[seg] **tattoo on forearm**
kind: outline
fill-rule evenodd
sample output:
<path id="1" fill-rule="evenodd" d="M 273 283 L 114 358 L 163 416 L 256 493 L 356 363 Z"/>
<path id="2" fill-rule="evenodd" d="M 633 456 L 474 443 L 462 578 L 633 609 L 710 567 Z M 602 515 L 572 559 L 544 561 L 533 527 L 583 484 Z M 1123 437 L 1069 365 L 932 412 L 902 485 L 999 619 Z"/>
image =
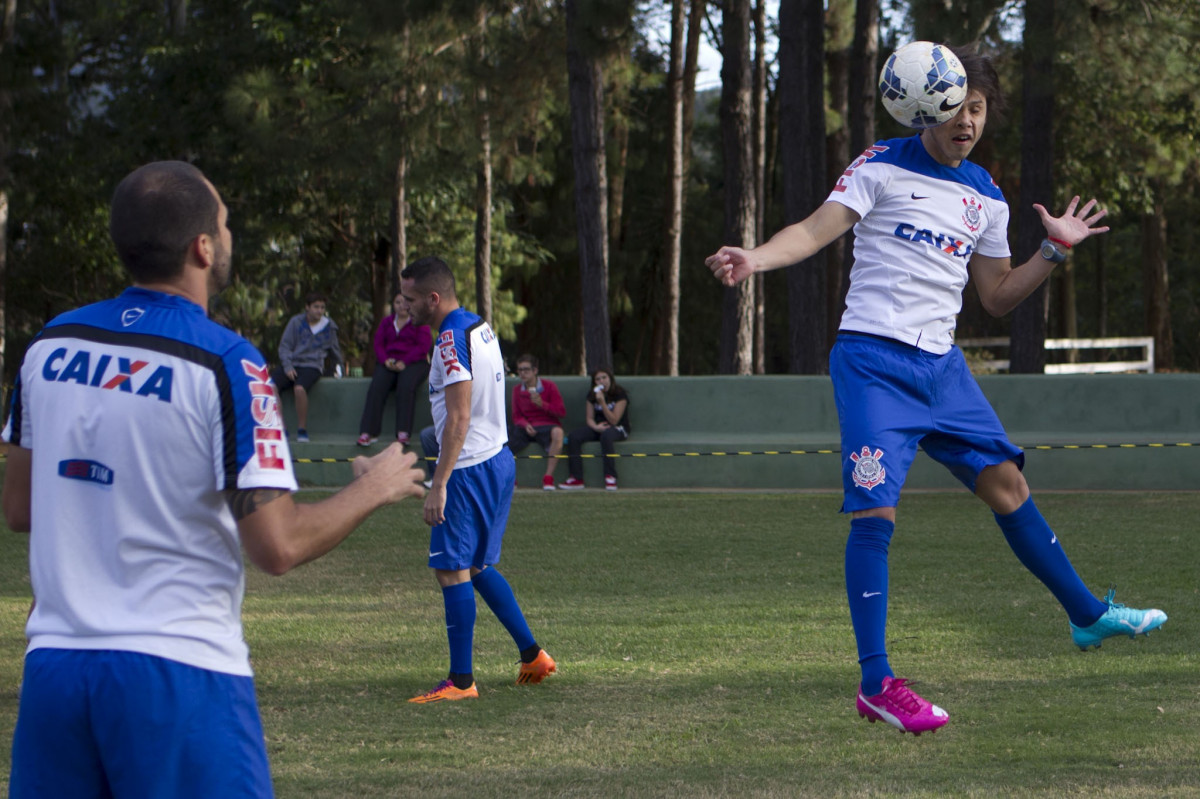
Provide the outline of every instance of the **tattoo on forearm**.
<path id="1" fill-rule="evenodd" d="M 289 492 L 278 489 L 255 489 L 229 492 L 227 496 L 227 503 L 234 516 L 235 520 L 240 521 L 275 499 Z"/>

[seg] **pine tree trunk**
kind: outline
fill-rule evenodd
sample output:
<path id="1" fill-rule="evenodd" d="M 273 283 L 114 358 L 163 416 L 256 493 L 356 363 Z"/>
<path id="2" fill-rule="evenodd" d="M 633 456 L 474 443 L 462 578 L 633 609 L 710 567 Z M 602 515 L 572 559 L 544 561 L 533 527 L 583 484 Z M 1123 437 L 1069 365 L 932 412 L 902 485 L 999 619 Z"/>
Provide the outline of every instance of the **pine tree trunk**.
<path id="1" fill-rule="evenodd" d="M 750 53 L 750 0 L 728 0 L 724 7 L 722 27 L 723 43 L 722 86 L 720 112 L 725 182 L 725 243 L 747 248 L 755 245 L 754 177 Z M 748 280 L 724 291 L 719 361 L 719 372 L 727 374 L 751 374 L 753 362 L 754 281 Z"/>
<path id="2" fill-rule="evenodd" d="M 6 355 L 7 305 L 6 291 L 7 275 L 7 237 L 9 206 L 9 192 L 10 177 L 7 167 L 9 150 L 8 145 L 12 115 L 12 93 L 7 85 L 0 85 L 0 384 L 7 386 L 11 383 L 5 370 L 7 363 Z M 12 38 L 16 13 L 16 0 L 3 0 L 0 10 L 0 55 Z M 0 405 L 7 407 L 7 394 L 0 394 Z"/>
<path id="3" fill-rule="evenodd" d="M 602 71 L 600 63 L 588 41 L 588 33 L 579 20 L 579 0 L 566 0 L 568 85 L 571 119 L 572 154 L 574 167 L 577 232 L 580 268 L 585 371 L 589 373 L 598 368 L 611 368 L 612 348 L 608 313 L 607 218 Z"/>
<path id="4" fill-rule="evenodd" d="M 389 283 L 392 296 L 400 289 L 400 273 L 407 265 L 407 244 L 406 233 L 408 209 L 406 195 L 408 139 L 407 135 L 406 118 L 409 112 L 408 105 L 408 89 L 404 85 L 400 91 L 397 106 L 399 121 L 396 127 L 398 137 L 401 141 L 400 152 L 395 168 L 389 230 L 391 243 Z M 403 58 L 407 61 L 410 54 L 410 43 L 411 25 L 406 19 L 401 32 Z"/>
<path id="5" fill-rule="evenodd" d="M 656 315 L 654 323 L 659 332 L 654 338 L 659 342 L 652 357 L 652 371 L 676 377 L 679 373 L 680 264 L 681 257 L 683 206 L 683 109 L 685 29 L 684 24 L 684 0 L 671 0 L 671 19 L 670 59 L 667 82 L 670 111 L 668 159 L 669 188 L 664 235 L 664 281 L 662 313 Z"/>
<path id="6" fill-rule="evenodd" d="M 847 261 L 846 253 L 849 236 L 842 236 L 832 242 L 825 250 L 827 322 L 826 346 L 831 348 L 835 338 L 844 305 L 842 287 L 846 281 Z M 850 48 L 828 50 L 826 57 L 830 103 L 831 109 L 842 119 L 849 118 L 849 70 Z M 826 168 L 823 190 L 834 185 L 851 159 L 848 126 L 842 124 L 826 137 Z M 840 42 L 848 40 L 847 32 L 830 30 L 829 38 Z M 850 14 L 831 14 L 826 19 L 848 19 Z M 848 0 L 837 0 L 844 3 Z"/>
<path id="7" fill-rule="evenodd" d="M 693 133 L 696 80 L 698 69 L 699 45 L 704 15 L 706 0 L 690 0 L 683 73 L 683 141 L 682 145 L 683 159 L 683 178 L 686 187 L 689 175 Z"/>
<path id="8" fill-rule="evenodd" d="M 849 152 L 852 159 L 875 142 L 875 113 L 877 93 L 879 5 L 878 0 L 857 0 L 855 10 L 855 23 L 848 77 L 847 102 L 849 137 Z M 844 242 L 842 282 L 839 291 L 839 309 L 844 307 L 844 300 L 849 288 L 849 279 L 854 260 L 854 233 L 849 231 L 843 238 Z"/>
<path id="9" fill-rule="evenodd" d="M 181 36 L 185 32 L 188 15 L 188 5 L 187 0 L 169 0 L 167 10 L 168 14 L 167 25 L 168 33 L 173 36 Z"/>
<path id="10" fill-rule="evenodd" d="M 849 66 L 848 86 L 849 146 L 851 154 L 858 155 L 875 141 L 875 113 L 877 92 L 879 4 L 878 0 L 856 0 L 855 27 Z"/>
<path id="11" fill-rule="evenodd" d="M 615 163 L 608 163 L 608 252 L 611 259 L 622 249 L 624 195 L 629 149 L 629 125 L 627 120 L 629 97 L 628 88 L 614 82 L 612 91 L 606 93 L 607 101 L 614 106 L 611 116 L 611 133 L 608 137 L 608 146 L 612 149 Z M 621 76 L 628 68 L 628 56 L 623 50 L 616 54 L 617 63 L 611 73 Z"/>
<path id="12" fill-rule="evenodd" d="M 1054 93 L 1052 80 L 1054 15 L 1052 2 L 1025 4 L 1025 37 L 1022 60 L 1022 84 L 1023 112 L 1021 138 L 1021 183 L 1014 262 L 1021 263 L 1038 250 L 1046 231 L 1032 205 L 1036 202 L 1053 209 L 1052 185 Z M 1048 283 L 1044 282 L 1014 310 L 1010 338 L 1010 373 L 1044 373 L 1048 299 Z"/>
<path id="13" fill-rule="evenodd" d="M 390 290 L 394 292 L 399 290 L 400 282 L 400 273 L 407 264 L 406 223 L 407 219 L 406 181 L 407 177 L 407 157 L 401 156 L 396 162 L 390 219 L 391 249 L 391 267 L 389 277 Z"/>
<path id="14" fill-rule="evenodd" d="M 1163 181 L 1154 178 L 1151 183 L 1154 193 L 1153 213 L 1142 216 L 1142 259 L 1144 271 L 1145 301 L 1147 332 L 1154 337 L 1155 347 L 1155 371 L 1170 370 L 1173 366 L 1173 338 L 1171 324 L 1168 265 L 1167 260 L 1167 223 L 1163 198 Z"/>
<path id="15" fill-rule="evenodd" d="M 1099 337 L 1108 337 L 1108 289 L 1106 264 L 1107 242 L 1107 237 L 1101 236 L 1097 240 L 1093 250 L 1095 254 L 1094 259 L 1096 270 L 1097 302 L 1096 310 L 1098 322 L 1098 329 L 1097 333 Z"/>
<path id="16" fill-rule="evenodd" d="M 755 212 L 754 237 L 756 242 L 763 241 L 765 235 L 766 147 L 767 111 L 767 80 L 768 74 L 766 62 L 767 18 L 765 0 L 756 0 L 753 15 L 753 26 L 755 41 L 753 72 L 752 104 L 753 110 L 753 159 Z M 764 374 L 766 370 L 766 319 L 765 277 L 762 273 L 754 275 L 754 289 L 753 370 L 754 374 Z"/>
<path id="17" fill-rule="evenodd" d="M 474 261 L 476 302 L 476 313 L 490 325 L 494 325 L 492 301 L 491 258 L 493 177 L 492 168 L 492 146 L 488 90 L 485 82 L 481 80 L 476 89 L 476 118 L 479 147 L 476 181 Z M 487 9 L 481 6 L 479 10 L 476 61 L 480 69 L 480 74 L 486 74 L 486 55 Z"/>
<path id="18" fill-rule="evenodd" d="M 784 224 L 791 224 L 804 218 L 820 205 L 827 193 L 825 180 L 824 67 L 824 10 L 822 0 L 782 0 L 780 7 L 780 75 L 778 92 L 780 97 L 780 140 L 784 203 Z M 806 261 L 789 269 L 787 273 L 790 346 L 790 371 L 800 374 L 822 374 L 828 370 L 826 278 L 824 253 L 818 253 Z"/>

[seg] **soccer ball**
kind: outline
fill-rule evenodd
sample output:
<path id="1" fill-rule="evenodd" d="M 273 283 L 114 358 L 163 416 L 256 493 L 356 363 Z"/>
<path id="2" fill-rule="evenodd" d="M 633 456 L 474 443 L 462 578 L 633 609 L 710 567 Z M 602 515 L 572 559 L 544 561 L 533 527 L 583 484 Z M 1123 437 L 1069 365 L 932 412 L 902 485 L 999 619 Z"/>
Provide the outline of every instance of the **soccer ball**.
<path id="1" fill-rule="evenodd" d="M 968 90 L 966 73 L 960 61 L 947 46 L 926 41 L 915 41 L 901 47 L 888 58 L 880 73 L 879 90 L 884 107 L 898 122 L 907 127 L 921 129 L 933 127 L 949 120 L 958 112 L 967 95 Z"/>

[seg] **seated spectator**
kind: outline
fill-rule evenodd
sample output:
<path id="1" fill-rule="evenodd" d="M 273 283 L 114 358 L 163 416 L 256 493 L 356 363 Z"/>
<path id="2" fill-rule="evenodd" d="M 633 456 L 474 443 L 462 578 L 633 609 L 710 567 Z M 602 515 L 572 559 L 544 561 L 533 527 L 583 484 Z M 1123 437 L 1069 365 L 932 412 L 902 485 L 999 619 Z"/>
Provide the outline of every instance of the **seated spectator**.
<path id="1" fill-rule="evenodd" d="M 536 440 L 546 452 L 547 464 L 543 480 L 543 490 L 555 490 L 554 474 L 563 444 L 563 430 L 561 424 L 566 415 L 565 405 L 556 384 L 549 380 L 539 378 L 538 359 L 530 354 L 524 354 L 517 359 L 517 370 L 520 382 L 514 386 L 512 397 L 513 429 L 509 439 L 509 447 L 515 455 Z"/>
<path id="2" fill-rule="evenodd" d="M 592 377 L 593 384 L 586 397 L 586 425 L 573 430 L 567 439 L 569 478 L 558 487 L 568 490 L 583 489 L 581 450 L 584 443 L 600 440 L 606 490 L 617 491 L 617 472 L 615 454 L 615 443 L 627 438 L 630 432 L 628 411 L 629 399 L 624 389 L 617 385 L 611 371 L 601 368 L 594 371 Z"/>
<path id="3" fill-rule="evenodd" d="M 278 348 L 280 366 L 273 370 L 271 376 L 280 394 L 289 388 L 293 388 L 297 422 L 296 441 L 309 442 L 307 429 L 308 393 L 322 376 L 327 355 L 332 355 L 335 360 L 335 374 L 340 377 L 343 359 L 337 336 L 338 327 L 326 314 L 326 301 L 324 296 L 314 292 L 305 297 L 305 311 L 292 317 L 286 326 Z"/>
<path id="4" fill-rule="evenodd" d="M 428 377 L 430 348 L 432 343 L 431 331 L 428 326 L 415 324 L 409 315 L 409 308 L 398 291 L 392 301 L 393 314 L 384 318 L 375 333 L 374 344 L 377 364 L 367 396 L 360 424 L 360 435 L 357 440 L 358 446 L 368 446 L 377 441 L 381 431 L 383 410 L 388 393 L 395 389 L 395 430 L 397 441 L 406 445 L 411 437 L 417 390 Z"/>

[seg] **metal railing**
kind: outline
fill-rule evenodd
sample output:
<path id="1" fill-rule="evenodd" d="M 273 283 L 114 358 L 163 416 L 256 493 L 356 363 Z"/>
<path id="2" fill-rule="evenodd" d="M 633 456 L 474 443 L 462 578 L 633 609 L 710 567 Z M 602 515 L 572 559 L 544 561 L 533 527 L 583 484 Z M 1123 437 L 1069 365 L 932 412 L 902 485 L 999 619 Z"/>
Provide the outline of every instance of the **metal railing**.
<path id="1" fill-rule="evenodd" d="M 1045 339 L 1045 350 L 1089 350 L 1140 349 L 1143 357 L 1137 360 L 1101 361 L 1074 361 L 1066 363 L 1046 363 L 1045 374 L 1080 374 L 1137 372 L 1154 373 L 1154 337 L 1113 337 L 1100 338 Z M 960 338 L 955 344 L 964 349 L 993 349 L 1010 347 L 1009 337 Z M 985 368 L 996 371 L 1007 371 L 1011 362 L 1006 359 L 986 358 L 978 363 Z"/>

